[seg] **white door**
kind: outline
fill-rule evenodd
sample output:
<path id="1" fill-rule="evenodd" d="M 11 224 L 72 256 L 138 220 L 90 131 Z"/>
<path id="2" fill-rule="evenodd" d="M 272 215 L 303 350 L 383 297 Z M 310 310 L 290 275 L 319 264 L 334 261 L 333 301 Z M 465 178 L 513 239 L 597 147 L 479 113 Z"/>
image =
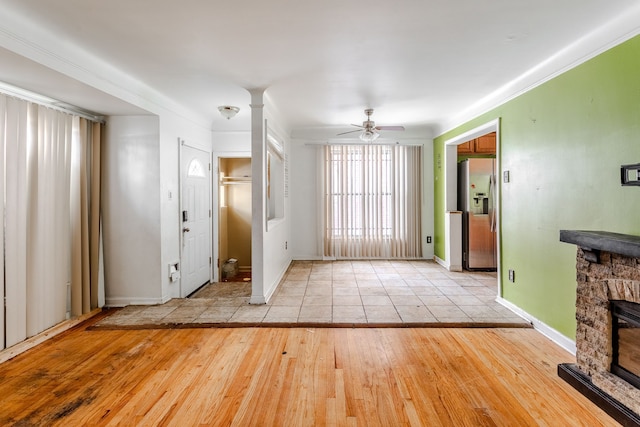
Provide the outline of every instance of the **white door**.
<path id="1" fill-rule="evenodd" d="M 204 284 L 209 283 L 211 268 L 211 220 L 210 216 L 211 196 L 211 189 L 210 154 L 204 151 L 183 145 L 182 150 L 181 172 L 182 186 L 182 210 L 181 214 L 182 236 L 182 263 L 181 297 L 187 296 Z"/>

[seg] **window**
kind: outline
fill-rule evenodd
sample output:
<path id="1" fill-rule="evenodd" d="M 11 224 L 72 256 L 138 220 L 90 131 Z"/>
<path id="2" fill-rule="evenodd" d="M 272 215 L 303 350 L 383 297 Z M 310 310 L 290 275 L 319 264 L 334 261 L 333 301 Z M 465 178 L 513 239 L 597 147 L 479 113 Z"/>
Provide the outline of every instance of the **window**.
<path id="1" fill-rule="evenodd" d="M 421 182 L 421 150 L 419 146 L 344 145 L 325 147 L 324 176 L 324 212 L 325 216 L 324 255 L 331 257 L 356 258 L 413 258 L 421 256 L 420 228 Z"/>
<path id="2" fill-rule="evenodd" d="M 201 162 L 197 159 L 193 159 L 190 163 L 188 167 L 188 171 L 187 174 L 189 177 L 199 177 L 206 178 L 207 176 L 206 171 L 205 173 L 205 168 Z"/>
<path id="3" fill-rule="evenodd" d="M 285 205 L 284 203 L 286 182 L 285 181 L 285 156 L 284 145 L 275 136 L 272 132 L 268 132 L 267 137 L 267 163 L 266 167 L 267 173 L 267 187 L 266 191 L 267 207 L 267 220 L 283 218 Z"/>

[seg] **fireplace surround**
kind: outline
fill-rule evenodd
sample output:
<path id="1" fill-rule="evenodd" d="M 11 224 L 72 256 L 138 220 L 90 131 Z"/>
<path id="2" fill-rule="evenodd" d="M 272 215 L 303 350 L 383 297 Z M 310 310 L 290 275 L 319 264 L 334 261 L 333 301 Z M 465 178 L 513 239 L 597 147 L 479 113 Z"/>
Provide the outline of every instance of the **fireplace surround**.
<path id="1" fill-rule="evenodd" d="M 576 313 L 577 326 L 576 333 L 576 364 L 561 364 L 558 368 L 558 374 L 593 401 L 623 425 L 640 426 L 640 388 L 635 380 L 638 376 L 636 361 L 640 355 L 634 354 L 637 349 L 638 329 L 640 318 L 636 317 L 640 306 L 640 237 L 600 231 L 561 230 L 560 241 L 577 245 L 576 268 L 577 272 Z"/>

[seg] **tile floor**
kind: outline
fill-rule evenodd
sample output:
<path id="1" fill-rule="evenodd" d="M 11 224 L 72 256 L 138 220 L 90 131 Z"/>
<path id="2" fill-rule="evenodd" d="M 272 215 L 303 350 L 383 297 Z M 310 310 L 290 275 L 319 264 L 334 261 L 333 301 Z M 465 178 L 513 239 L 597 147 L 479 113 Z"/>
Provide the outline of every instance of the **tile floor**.
<path id="1" fill-rule="evenodd" d="M 159 306 L 128 306 L 101 321 L 97 326 L 118 326 L 229 323 L 248 324 L 287 323 L 326 324 L 440 324 L 447 323 L 500 324 L 527 324 L 526 321 L 495 301 L 497 293 L 496 272 L 450 272 L 432 261 L 377 261 L 294 261 L 274 295 L 266 305 L 249 305 L 250 283 L 214 283 L 206 286 L 187 299 L 175 299 Z"/>

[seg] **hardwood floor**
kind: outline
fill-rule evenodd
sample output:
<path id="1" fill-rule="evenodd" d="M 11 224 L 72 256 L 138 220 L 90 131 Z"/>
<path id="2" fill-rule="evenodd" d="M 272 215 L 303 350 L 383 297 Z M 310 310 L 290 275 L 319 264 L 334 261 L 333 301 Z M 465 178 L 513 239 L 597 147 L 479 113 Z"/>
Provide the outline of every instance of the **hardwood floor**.
<path id="1" fill-rule="evenodd" d="M 88 322 L 0 365 L 0 425 L 137 425 L 216 425 L 259 426 L 350 425 L 385 426 L 408 425 L 443 426 L 586 426 L 617 425 L 612 419 L 555 375 L 557 363 L 573 361 L 573 357 L 532 329 L 413 329 L 249 328 L 154 330 L 86 330 Z"/>

